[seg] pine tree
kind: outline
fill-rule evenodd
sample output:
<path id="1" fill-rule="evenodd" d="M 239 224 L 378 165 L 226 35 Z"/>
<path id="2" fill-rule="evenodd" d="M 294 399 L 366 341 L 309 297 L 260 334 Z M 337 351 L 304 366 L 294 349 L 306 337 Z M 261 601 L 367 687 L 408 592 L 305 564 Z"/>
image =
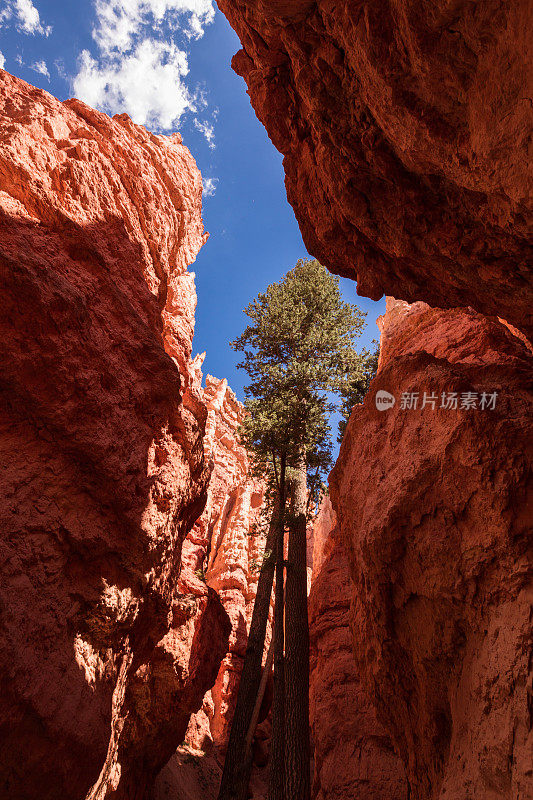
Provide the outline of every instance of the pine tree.
<path id="1" fill-rule="evenodd" d="M 276 800 L 310 800 L 309 711 L 309 641 L 307 609 L 306 528 L 310 506 L 318 497 L 331 464 L 331 438 L 328 418 L 335 407 L 331 399 L 332 394 L 343 395 L 361 364 L 353 346 L 364 325 L 364 315 L 358 308 L 343 301 L 340 294 L 339 281 L 315 260 L 302 260 L 280 281 L 271 285 L 244 309 L 251 322 L 232 346 L 245 356 L 240 366 L 247 371 L 251 381 L 245 390 L 247 415 L 241 431 L 243 442 L 255 456 L 257 468 L 275 479 L 274 484 L 283 526 L 285 486 L 280 481 L 280 462 L 287 465 L 287 480 L 291 486 L 291 512 L 288 516 L 289 541 L 285 586 L 285 630 L 284 657 L 278 647 L 275 669 L 283 669 L 283 676 L 278 675 L 277 688 L 284 692 L 278 699 L 276 716 L 279 724 L 279 708 L 284 707 L 285 752 L 282 794 L 270 784 Z M 250 712 L 257 676 L 253 673 L 254 686 L 248 685 L 252 671 L 243 669 L 236 711 L 218 800 L 242 800 L 235 788 L 235 773 L 239 771 L 239 752 L 242 760 L 242 721 Z M 280 628 L 282 592 L 276 593 L 278 636 Z M 281 768 L 277 762 L 271 769 Z"/>
<path id="2" fill-rule="evenodd" d="M 366 350 L 362 351 L 354 366 L 352 371 L 352 376 L 341 393 L 342 401 L 340 408 L 342 418 L 339 422 L 338 431 L 338 442 L 342 441 L 352 409 L 357 404 L 362 403 L 368 391 L 370 384 L 377 372 L 380 351 L 378 340 L 373 340 L 374 350 L 370 352 Z"/>

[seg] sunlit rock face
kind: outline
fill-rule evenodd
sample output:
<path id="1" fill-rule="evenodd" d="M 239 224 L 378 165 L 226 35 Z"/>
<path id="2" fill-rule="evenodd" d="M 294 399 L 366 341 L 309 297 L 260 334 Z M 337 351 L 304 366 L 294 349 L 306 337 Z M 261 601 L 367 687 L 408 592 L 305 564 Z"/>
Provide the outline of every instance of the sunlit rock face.
<path id="1" fill-rule="evenodd" d="M 266 538 L 264 498 L 265 485 L 251 474 L 248 454 L 238 439 L 238 428 L 243 419 L 243 408 L 226 382 L 207 375 L 203 398 L 208 410 L 205 441 L 206 453 L 212 461 L 213 469 L 206 508 L 188 536 L 183 548 L 184 573 L 201 574 L 208 586 L 217 592 L 232 624 L 228 650 L 222 662 L 215 684 L 204 700 L 202 710 L 192 718 L 186 739 L 187 743 L 200 749 L 209 749 L 212 744 L 224 752 L 228 740 L 246 647 L 249 627 Z M 266 645 L 270 642 L 271 628 L 269 623 Z"/>
<path id="2" fill-rule="evenodd" d="M 0 795 L 14 799 L 143 798 L 152 778 L 185 735 L 190 713 L 198 709 L 226 651 L 230 623 L 215 593 L 205 585 L 179 586 L 181 543 L 204 507 L 209 470 L 202 447 L 207 410 L 201 394 L 198 363 L 190 362 L 196 300 L 193 275 L 186 271 L 206 239 L 201 218 L 201 175 L 179 136 L 156 137 L 123 116 L 111 119 L 74 100 L 63 103 L 0 70 L 0 264 L 2 287 L 0 314 L 0 459 L 2 478 L 0 517 L 2 558 L 0 664 L 2 673 L 1 712 Z"/>
<path id="3" fill-rule="evenodd" d="M 442 307 L 470 306 L 483 313 L 502 317 L 531 336 L 533 329 L 532 256 L 527 232 L 531 217 L 531 110 L 530 3 L 526 0 L 510 2 L 452 2 L 448 0 L 351 2 L 332 0 L 220 0 L 219 5 L 240 37 L 243 48 L 234 58 L 233 67 L 246 80 L 253 107 L 284 159 L 287 194 L 297 216 L 308 250 L 332 271 L 358 280 L 358 293 L 377 299 L 385 294 Z"/>
<path id="4" fill-rule="evenodd" d="M 505 325 L 469 310 L 435 311 L 423 303 L 409 305 L 390 301 L 382 326 L 382 357 L 379 371 L 365 400 L 353 410 L 330 485 L 342 542 L 349 559 L 353 584 L 352 622 L 357 670 L 405 765 L 412 800 L 511 800 L 533 796 L 533 735 L 531 714 L 533 566 L 531 456 L 533 452 L 532 411 L 532 349 Z M 395 395 L 396 404 L 380 411 L 376 406 L 376 394 L 381 390 Z M 447 404 L 451 393 L 458 394 L 458 408 L 441 408 L 443 392 Z M 497 392 L 496 406 L 481 408 L 482 397 Z M 462 398 L 474 394 L 477 407 L 461 408 Z M 418 393 L 417 408 L 409 407 Z"/>
<path id="5" fill-rule="evenodd" d="M 312 522 L 312 545 L 313 543 L 311 567 L 314 580 L 319 573 L 323 562 L 326 556 L 327 547 L 333 530 L 337 526 L 336 516 L 331 504 L 330 495 L 325 495 L 320 502 L 317 513 Z M 309 564 L 309 552 L 308 554 L 308 566 Z"/>
<path id="6" fill-rule="evenodd" d="M 213 686 L 204 696 L 201 708 L 192 716 L 182 744 L 156 779 L 153 800 L 164 800 L 170 796 L 195 800 L 199 797 L 216 800 L 221 776 L 221 768 L 229 738 L 243 664 L 260 567 L 265 547 L 268 514 L 265 503 L 265 485 L 252 474 L 249 456 L 239 439 L 238 429 L 243 419 L 243 409 L 225 380 L 220 380 L 208 375 L 202 396 L 207 408 L 206 433 L 204 443 L 206 455 L 212 468 L 206 507 L 183 543 L 181 581 L 192 589 L 196 586 L 208 586 L 210 592 L 216 591 L 231 623 L 229 642 Z M 253 798 L 266 798 L 265 778 L 268 753 L 269 723 L 263 722 L 270 708 L 272 689 L 268 686 L 253 747 L 254 765 L 251 782 Z M 267 627 L 265 652 L 271 640 L 271 618 Z"/>
<path id="7" fill-rule="evenodd" d="M 242 46 L 232 65 L 245 78 L 253 107 L 284 159 L 287 192 L 309 251 L 336 273 L 357 279 L 359 293 L 377 299 L 384 293 L 402 298 L 405 303 L 390 303 L 383 325 L 380 370 L 364 405 L 355 408 L 331 480 L 331 494 L 354 585 L 351 616 L 357 674 L 405 765 L 410 800 L 510 800 L 533 796 L 531 712 L 532 565 L 531 524 L 531 349 L 521 335 L 533 335 L 531 253 L 527 232 L 531 217 L 530 98 L 529 3 L 406 2 L 334 2 L 330 0 L 220 0 L 219 4 L 240 37 Z M 497 393 L 496 408 L 440 407 L 442 394 L 478 398 Z M 327 769 L 327 746 L 317 731 L 318 793 L 337 778 Z M 317 582 L 313 603 L 328 610 L 328 586 Z M 396 405 L 375 406 L 377 390 L 396 396 Z M 313 617 L 316 663 L 320 664 L 319 616 Z M 419 394 L 417 409 L 402 407 L 401 395 Z"/>
<path id="8" fill-rule="evenodd" d="M 309 602 L 310 642 L 310 716 L 314 754 L 313 797 L 317 800 L 408 800 L 404 768 L 383 725 L 378 721 L 372 700 L 358 674 L 353 650 L 361 645 L 352 639 L 350 628 L 350 601 L 352 590 L 348 557 L 340 538 L 330 500 L 327 496 L 322 502 L 315 523 L 315 545 L 313 576 Z"/>

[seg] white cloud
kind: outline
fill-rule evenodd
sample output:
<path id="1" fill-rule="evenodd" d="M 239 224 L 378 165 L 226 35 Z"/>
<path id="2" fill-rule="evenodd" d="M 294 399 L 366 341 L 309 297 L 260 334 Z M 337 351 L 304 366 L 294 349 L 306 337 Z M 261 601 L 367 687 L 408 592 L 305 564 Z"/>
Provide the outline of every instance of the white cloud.
<path id="1" fill-rule="evenodd" d="M 215 139 L 214 126 L 206 122 L 202 122 L 195 118 L 194 123 L 195 128 L 203 135 L 208 143 L 210 148 L 214 150 L 216 146 Z"/>
<path id="2" fill-rule="evenodd" d="M 54 65 L 59 76 L 60 77 L 65 80 L 68 78 L 64 62 L 62 58 L 59 58 L 54 61 Z"/>
<path id="3" fill-rule="evenodd" d="M 203 186 L 202 196 L 207 197 L 212 197 L 216 193 L 216 189 L 218 181 L 218 179 L 214 178 L 206 178 L 202 180 Z"/>
<path id="4" fill-rule="evenodd" d="M 215 11 L 212 0 L 95 0 L 97 24 L 93 32 L 94 39 L 103 53 L 108 54 L 114 51 L 124 52 L 132 47 L 135 39 L 144 26 L 160 28 L 165 21 L 174 26 L 182 25 L 184 17 L 186 21 L 183 31 L 188 38 L 199 38 L 203 35 L 205 26 L 213 22 Z"/>
<path id="5" fill-rule="evenodd" d="M 41 61 L 36 62 L 30 66 L 30 70 L 31 69 L 38 73 L 43 75 L 50 79 L 50 74 L 45 61 L 41 59 Z"/>
<path id="6" fill-rule="evenodd" d="M 5 58 L 1 51 L 0 52 L 0 69 L 3 69 L 5 65 Z"/>
<path id="7" fill-rule="evenodd" d="M 18 30 L 26 34 L 39 34 L 47 36 L 52 32 L 51 26 L 43 26 L 38 9 L 34 5 L 32 0 L 7 0 L 4 8 L 0 13 L 0 27 L 4 24 L 14 22 Z"/>
<path id="8" fill-rule="evenodd" d="M 190 89 L 186 79 L 189 73 L 187 50 L 177 46 L 169 33 L 180 30 L 184 37 L 183 46 L 187 47 L 186 43 L 203 35 L 204 27 L 214 21 L 215 10 L 212 0 L 95 0 L 96 20 L 92 35 L 98 50 L 96 57 L 86 49 L 80 55 L 79 70 L 73 82 L 73 90 L 81 99 L 112 114 L 126 112 L 138 123 L 160 130 L 176 129 L 185 111 L 195 113 L 203 103 L 200 89 Z"/>
<path id="9" fill-rule="evenodd" d="M 32 0 L 16 0 L 15 5 L 15 11 L 22 31 L 29 34 L 39 33 L 48 36 L 51 31 L 49 26 L 45 28 L 41 23 L 39 11 L 33 4 Z"/>
<path id="10" fill-rule="evenodd" d="M 188 74 L 187 56 L 174 45 L 145 38 L 132 52 L 121 59 L 103 64 L 97 62 L 86 50 L 81 53 L 80 70 L 74 81 L 75 94 L 92 106 L 96 106 L 112 114 L 126 112 L 139 124 L 168 130 L 178 125 L 181 117 L 186 110 L 195 110 L 194 98 L 181 78 Z"/>

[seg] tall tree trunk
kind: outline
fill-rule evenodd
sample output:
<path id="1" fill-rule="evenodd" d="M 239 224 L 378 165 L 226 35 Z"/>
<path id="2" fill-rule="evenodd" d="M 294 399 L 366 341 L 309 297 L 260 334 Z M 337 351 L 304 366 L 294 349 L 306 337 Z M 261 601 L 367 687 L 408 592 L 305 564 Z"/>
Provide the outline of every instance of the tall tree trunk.
<path id="1" fill-rule="evenodd" d="M 247 734 L 245 744 L 245 761 L 252 760 L 251 750 L 254 736 L 256 730 L 267 685 L 272 669 L 274 658 L 274 641 L 273 638 L 270 644 L 262 674 L 261 680 L 254 708 L 250 725 Z"/>
<path id="2" fill-rule="evenodd" d="M 284 514 L 279 516 L 279 521 L 276 548 L 276 574 L 274 621 L 274 684 L 272 714 L 272 735 L 270 753 L 269 780 L 268 800 L 284 800 L 283 784 L 284 780 L 285 734 L 285 692 L 284 669 L 284 548 L 285 519 Z M 280 481 L 280 507 L 285 509 L 285 454 L 281 458 Z"/>
<path id="3" fill-rule="evenodd" d="M 281 510 L 277 502 L 271 519 L 265 547 L 265 556 L 259 578 L 243 667 L 236 704 L 218 797 L 218 800 L 245 800 L 248 787 L 251 765 L 251 758 L 245 759 L 246 739 L 251 722 L 262 673 L 262 659 L 274 576 L 276 540 L 278 535 L 278 518 Z"/>
<path id="4" fill-rule="evenodd" d="M 297 461 L 292 496 L 292 511 L 289 529 L 289 544 L 286 580 L 285 627 L 285 719 L 286 739 L 284 781 L 285 799 L 290 800 L 310 800 L 309 691 L 309 637 L 307 604 L 306 535 L 306 519 L 307 489 L 305 452 L 301 450 Z"/>

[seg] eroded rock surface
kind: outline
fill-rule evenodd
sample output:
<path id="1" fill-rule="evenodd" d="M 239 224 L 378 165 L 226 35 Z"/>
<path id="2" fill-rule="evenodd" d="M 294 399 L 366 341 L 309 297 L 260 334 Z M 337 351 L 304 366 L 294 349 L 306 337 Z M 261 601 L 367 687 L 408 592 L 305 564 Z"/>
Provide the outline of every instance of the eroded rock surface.
<path id="1" fill-rule="evenodd" d="M 206 429 L 206 450 L 212 460 L 213 468 L 205 511 L 193 528 L 184 545 L 183 558 L 189 569 L 202 576 L 209 587 L 217 592 L 232 624 L 228 650 L 222 662 L 215 684 L 205 699 L 202 711 L 191 720 L 187 741 L 192 745 L 208 747 L 211 742 L 223 752 L 227 744 L 247 642 L 248 632 L 266 538 L 266 527 L 264 517 L 264 484 L 251 475 L 248 455 L 238 438 L 238 428 L 243 418 L 243 408 L 226 382 L 207 375 L 203 396 L 209 413 Z M 269 625 L 267 645 L 270 638 Z"/>
<path id="2" fill-rule="evenodd" d="M 387 0 L 356 2 L 329 0 L 218 0 L 244 47 L 233 60 L 234 69 L 245 78 L 253 106 L 277 148 L 283 153 L 288 198 L 295 211 L 308 250 L 334 272 L 357 279 L 359 293 L 377 299 L 384 293 L 441 307 L 470 306 L 485 314 L 498 315 L 531 335 L 533 330 L 532 256 L 530 246 L 532 178 L 531 165 L 531 5 L 527 0 L 470 2 Z"/>
<path id="3" fill-rule="evenodd" d="M 317 800 L 407 800 L 407 787 L 403 765 L 393 747 L 385 728 L 378 722 L 372 701 L 357 673 L 353 650 L 359 648 L 360 643 L 352 640 L 350 628 L 350 602 L 352 590 L 348 558 L 340 538 L 330 500 L 328 496 L 322 502 L 316 522 L 315 551 L 315 564 L 309 602 L 310 642 L 310 714 L 314 752 L 313 797 Z"/>
<path id="4" fill-rule="evenodd" d="M 532 336 L 531 209 L 531 5 L 525 0 L 497 2 L 334 2 L 330 0 L 220 0 L 219 4 L 240 37 L 243 48 L 234 58 L 233 67 L 246 80 L 253 107 L 284 159 L 287 191 L 309 251 L 334 272 L 357 279 L 359 293 L 376 299 L 387 292 L 415 304 L 390 304 L 383 330 L 380 372 L 364 405 L 354 411 L 331 481 L 332 496 L 355 585 L 353 623 L 358 670 L 405 764 L 412 800 L 508 800 L 532 796 L 532 629 L 531 350 L 519 332 Z M 497 408 L 440 408 L 442 394 L 497 393 Z M 396 406 L 380 413 L 375 406 L 378 389 L 396 394 Z M 401 393 L 418 394 L 419 409 L 401 408 Z M 421 408 L 424 390 L 434 399 Z"/>
<path id="5" fill-rule="evenodd" d="M 510 800 L 533 797 L 533 663 L 533 544 L 532 533 L 533 489 L 531 481 L 533 374 L 531 349 L 505 325 L 468 310 L 433 310 L 423 303 L 409 305 L 390 301 L 382 326 L 382 357 L 379 371 L 362 406 L 355 406 L 331 480 L 331 494 L 354 583 L 352 622 L 358 671 L 405 764 L 412 800 Z M 395 394 L 396 405 L 381 412 L 374 400 L 379 389 Z M 418 408 L 402 408 L 401 394 L 418 394 Z M 460 408 L 462 395 L 476 393 L 478 408 Z M 482 394 L 498 393 L 495 407 L 479 408 Z M 440 408 L 444 392 L 446 403 L 452 392 L 458 393 L 459 408 Z"/>
<path id="6" fill-rule="evenodd" d="M 231 622 L 231 631 L 227 649 L 212 688 L 206 693 L 200 710 L 191 717 L 184 742 L 158 777 L 155 785 L 154 800 L 163 800 L 168 796 L 193 797 L 197 786 L 202 786 L 206 798 L 217 796 L 223 762 L 235 706 L 266 537 L 264 497 L 265 485 L 251 474 L 249 457 L 238 436 L 238 428 L 243 418 L 243 409 L 226 381 L 208 375 L 202 395 L 208 411 L 204 447 L 213 470 L 205 509 L 183 543 L 181 581 L 191 586 L 208 586 L 210 592 L 216 591 Z M 264 798 L 266 740 L 269 732 L 266 722 L 259 726 L 253 748 L 257 756 L 251 783 L 252 797 Z M 269 711 L 269 699 L 267 695 L 261 721 Z M 272 627 L 269 623 L 265 648 L 270 641 Z"/>
<path id="7" fill-rule="evenodd" d="M 0 616 L 1 721 L 0 794 L 13 800 L 103 798 L 141 799 L 150 780 L 183 738 L 190 715 L 214 681 L 227 645 L 229 621 L 215 593 L 201 582 L 193 590 L 179 585 L 181 542 L 204 507 L 209 470 L 202 448 L 207 411 L 200 392 L 198 364 L 190 361 L 195 305 L 194 276 L 186 271 L 206 238 L 201 217 L 201 175 L 179 136 L 156 137 L 121 115 L 112 120 L 75 100 L 62 103 L 0 70 L 0 271 L 2 286 L 0 317 L 0 461 L 2 477 L 0 508 L 2 575 Z"/>

